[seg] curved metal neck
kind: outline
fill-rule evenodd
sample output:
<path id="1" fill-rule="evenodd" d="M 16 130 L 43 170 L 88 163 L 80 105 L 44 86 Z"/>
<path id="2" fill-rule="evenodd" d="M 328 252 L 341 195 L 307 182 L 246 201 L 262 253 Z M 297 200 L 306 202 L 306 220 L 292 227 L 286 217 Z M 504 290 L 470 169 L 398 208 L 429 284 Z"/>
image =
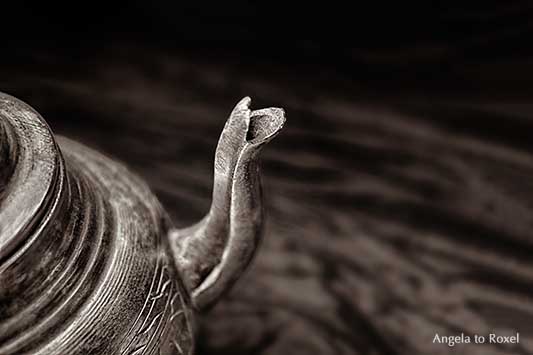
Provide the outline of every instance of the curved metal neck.
<path id="1" fill-rule="evenodd" d="M 182 230 L 176 230 L 171 233 L 171 240 L 176 263 L 182 274 L 186 285 L 192 293 L 193 302 L 197 308 L 203 308 L 214 303 L 221 294 L 229 289 L 246 268 L 253 256 L 261 236 L 263 220 L 260 174 L 258 155 L 263 145 L 270 141 L 279 132 L 285 121 L 283 109 L 273 108 L 254 111 L 249 110 L 250 98 L 244 98 L 234 109 L 223 130 L 215 154 L 213 200 L 208 214 L 197 224 Z"/>

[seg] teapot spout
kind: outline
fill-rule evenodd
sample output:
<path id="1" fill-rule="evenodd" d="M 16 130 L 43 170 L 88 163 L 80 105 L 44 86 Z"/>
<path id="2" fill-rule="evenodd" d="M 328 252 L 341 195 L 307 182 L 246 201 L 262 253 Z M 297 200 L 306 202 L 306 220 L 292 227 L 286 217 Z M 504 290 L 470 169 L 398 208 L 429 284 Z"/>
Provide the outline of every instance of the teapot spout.
<path id="1" fill-rule="evenodd" d="M 174 259 L 186 286 L 191 293 L 193 303 L 198 310 L 214 303 L 220 295 L 230 288 L 246 268 L 252 259 L 262 235 L 263 216 L 261 187 L 258 154 L 263 146 L 273 138 L 281 129 L 285 121 L 284 111 L 279 108 L 270 108 L 250 111 L 251 98 L 245 97 L 234 108 L 225 126 L 218 143 L 215 155 L 214 172 L 213 200 L 208 214 L 198 223 L 188 228 L 171 231 L 170 238 Z"/>

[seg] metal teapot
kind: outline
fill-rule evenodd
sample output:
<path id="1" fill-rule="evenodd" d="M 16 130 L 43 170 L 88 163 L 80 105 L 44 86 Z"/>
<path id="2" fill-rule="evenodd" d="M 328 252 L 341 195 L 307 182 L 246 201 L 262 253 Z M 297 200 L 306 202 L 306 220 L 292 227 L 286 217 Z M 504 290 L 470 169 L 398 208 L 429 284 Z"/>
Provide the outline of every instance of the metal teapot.
<path id="1" fill-rule="evenodd" d="M 186 229 L 175 229 L 160 204 L 145 183 L 118 163 L 87 147 L 63 137 L 54 137 L 41 116 L 26 104 L 0 92 L 0 354 L 136 354 L 191 354 L 194 350 L 194 311 L 207 307 L 229 289 L 251 261 L 261 236 L 262 212 L 258 154 L 262 146 L 277 134 L 285 122 L 283 109 L 273 108 L 251 111 L 249 98 L 242 99 L 233 110 L 222 132 L 215 154 L 213 200 L 209 212 L 200 222 Z"/>

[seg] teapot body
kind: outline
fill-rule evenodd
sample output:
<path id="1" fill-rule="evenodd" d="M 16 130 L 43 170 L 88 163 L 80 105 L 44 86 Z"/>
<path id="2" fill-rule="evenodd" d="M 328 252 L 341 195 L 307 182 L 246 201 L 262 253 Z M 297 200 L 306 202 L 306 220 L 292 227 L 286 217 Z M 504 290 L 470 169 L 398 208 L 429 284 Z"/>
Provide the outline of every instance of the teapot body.
<path id="1" fill-rule="evenodd" d="M 19 249 L 19 253 L 3 264 L 0 280 L 2 287 L 0 294 L 0 354 L 190 354 L 193 350 L 192 319 L 193 313 L 190 297 L 182 282 L 172 258 L 168 238 L 170 223 L 160 204 L 144 183 L 120 164 L 74 141 L 58 137 L 57 142 L 63 155 L 56 168 L 59 169 L 47 200 L 52 201 L 42 219 L 34 222 L 38 227 Z"/>

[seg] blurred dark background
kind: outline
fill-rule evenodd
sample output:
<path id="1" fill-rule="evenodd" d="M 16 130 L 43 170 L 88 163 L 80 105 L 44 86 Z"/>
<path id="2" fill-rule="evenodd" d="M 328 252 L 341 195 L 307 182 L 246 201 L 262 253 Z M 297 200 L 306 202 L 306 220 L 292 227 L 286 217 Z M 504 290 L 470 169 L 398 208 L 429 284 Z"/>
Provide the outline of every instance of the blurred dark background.
<path id="1" fill-rule="evenodd" d="M 70 136 L 125 162 L 149 183 L 180 227 L 196 221 L 207 211 L 210 201 L 213 153 L 219 133 L 230 110 L 242 96 L 251 95 L 253 107 L 278 106 L 286 109 L 288 120 L 285 130 L 264 152 L 263 163 L 268 219 L 266 240 L 250 273 L 211 313 L 200 315 L 198 345 L 200 354 L 445 354 L 458 351 L 467 354 L 533 354 L 533 261 L 533 143 L 532 67 L 533 3 L 526 1 L 456 3 L 412 2 L 407 3 L 357 2 L 345 7 L 331 2 L 289 4 L 282 2 L 220 2 L 134 1 L 57 4 L 16 2 L 1 4 L 0 90 L 19 97 L 38 110 L 56 133 Z M 460 345 L 454 348 L 432 342 L 434 335 L 512 334 L 519 331 L 521 344 Z"/>
<path id="2" fill-rule="evenodd" d="M 2 4 L 3 57 L 21 59 L 29 50 L 34 51 L 39 48 L 60 52 L 67 56 L 91 58 L 94 51 L 124 43 L 132 43 L 194 54 L 212 62 L 222 61 L 239 62 L 247 67 L 258 65 L 290 71 L 295 78 L 325 84 L 348 85 L 363 84 L 378 90 L 424 90 L 429 87 L 437 91 L 481 93 L 505 90 L 514 94 L 523 93 L 532 77 L 527 69 L 532 53 L 531 45 L 533 5 L 529 1 L 449 3 L 415 1 L 407 4 L 386 2 L 357 2 L 347 6 L 332 3 L 289 4 L 281 1 L 255 2 L 239 1 L 228 3 L 157 1 L 58 3 L 41 2 L 37 3 L 20 1 Z"/>

